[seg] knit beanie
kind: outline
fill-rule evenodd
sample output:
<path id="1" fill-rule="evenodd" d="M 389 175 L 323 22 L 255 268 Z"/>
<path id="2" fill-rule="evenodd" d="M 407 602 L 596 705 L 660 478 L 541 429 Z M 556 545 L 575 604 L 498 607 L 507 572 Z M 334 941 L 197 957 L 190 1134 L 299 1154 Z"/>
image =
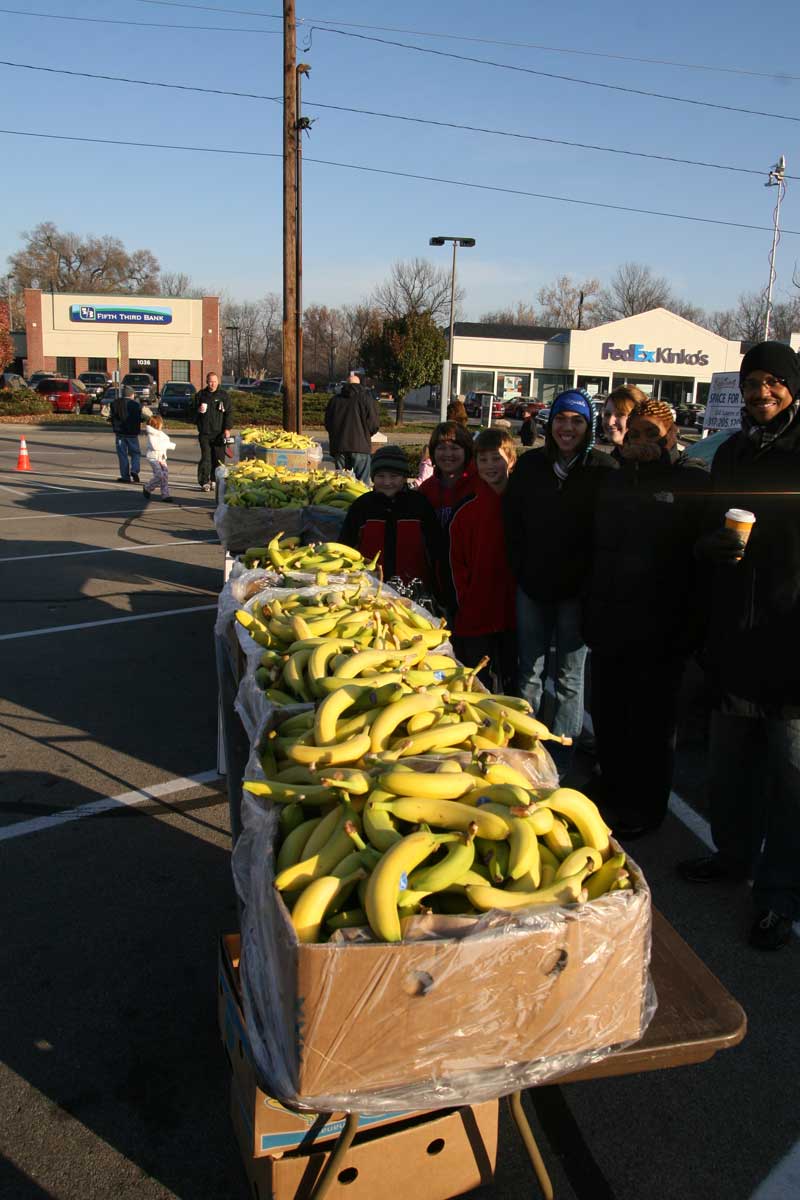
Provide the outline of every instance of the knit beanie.
<path id="1" fill-rule="evenodd" d="M 589 434 L 582 454 L 586 456 L 595 443 L 595 419 L 590 395 L 585 389 L 570 389 L 559 394 L 554 400 L 549 412 L 546 437 L 550 439 L 553 420 L 558 413 L 567 412 L 578 413 L 587 423 Z"/>
<path id="2" fill-rule="evenodd" d="M 373 453 L 371 460 L 371 474 L 373 479 L 377 471 L 384 470 L 401 473 L 407 477 L 410 473 L 410 465 L 406 453 L 400 446 L 388 444 L 381 447 Z"/>
<path id="3" fill-rule="evenodd" d="M 742 388 L 747 377 L 753 370 L 760 370 L 771 373 L 786 381 L 786 385 L 794 399 L 800 391 L 800 360 L 796 352 L 787 344 L 775 341 L 766 341 L 753 346 L 745 355 L 740 366 L 739 381 Z"/>

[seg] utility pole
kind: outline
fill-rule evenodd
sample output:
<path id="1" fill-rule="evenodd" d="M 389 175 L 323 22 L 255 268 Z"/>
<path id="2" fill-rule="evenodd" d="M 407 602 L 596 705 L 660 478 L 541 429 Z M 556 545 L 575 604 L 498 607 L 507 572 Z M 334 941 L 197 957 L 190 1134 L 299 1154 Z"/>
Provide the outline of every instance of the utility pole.
<path id="1" fill-rule="evenodd" d="M 770 170 L 768 180 L 764 187 L 778 187 L 777 199 L 774 213 L 773 240 L 769 258 L 770 268 L 766 302 L 764 341 L 770 340 L 770 333 L 773 302 L 773 288 L 776 275 L 775 264 L 776 251 L 779 239 L 779 226 L 781 202 L 785 191 L 785 181 L 786 163 L 785 156 L 781 155 L 777 162 Z"/>
<path id="2" fill-rule="evenodd" d="M 296 68 L 296 110 L 295 135 L 296 177 L 296 247 L 295 251 L 296 265 L 295 311 L 296 371 L 296 388 L 295 397 L 296 417 L 295 432 L 302 432 L 303 416 L 303 314 L 302 281 L 303 248 L 302 241 L 302 133 L 310 128 L 310 119 L 301 115 L 301 89 L 302 77 L 309 74 L 310 66 L 301 62 Z"/>
<path id="3" fill-rule="evenodd" d="M 284 0 L 283 8 L 284 20 L 283 29 L 284 37 L 283 173 L 283 426 L 288 431 L 298 431 L 297 397 L 298 380 L 298 342 L 296 326 L 297 314 L 297 158 L 296 38 L 295 0 Z"/>

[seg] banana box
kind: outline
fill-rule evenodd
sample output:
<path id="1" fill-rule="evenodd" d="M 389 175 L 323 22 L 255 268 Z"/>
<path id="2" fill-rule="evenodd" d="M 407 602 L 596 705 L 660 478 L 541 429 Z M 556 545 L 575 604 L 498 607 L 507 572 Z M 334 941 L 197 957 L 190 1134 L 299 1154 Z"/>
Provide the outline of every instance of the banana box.
<path id="1" fill-rule="evenodd" d="M 267 1155 L 275 1158 L 292 1151 L 309 1152 L 339 1136 L 345 1124 L 344 1115 L 301 1112 L 290 1110 L 258 1087 L 238 987 L 239 934 L 222 936 L 219 945 L 217 1001 L 219 1030 L 232 1073 L 231 1088 L 231 1108 L 238 1139 L 244 1154 L 255 1158 Z M 396 1112 L 374 1116 L 362 1115 L 359 1120 L 359 1130 L 373 1129 L 418 1117 L 421 1113 L 398 1108 Z"/>
<path id="2" fill-rule="evenodd" d="M 297 449 L 278 447 L 266 447 L 242 442 L 240 451 L 242 459 L 251 458 L 259 458 L 271 466 L 278 467 L 294 471 L 307 471 L 310 465 L 314 467 L 318 466 L 322 456 L 312 449 L 303 448 Z"/>

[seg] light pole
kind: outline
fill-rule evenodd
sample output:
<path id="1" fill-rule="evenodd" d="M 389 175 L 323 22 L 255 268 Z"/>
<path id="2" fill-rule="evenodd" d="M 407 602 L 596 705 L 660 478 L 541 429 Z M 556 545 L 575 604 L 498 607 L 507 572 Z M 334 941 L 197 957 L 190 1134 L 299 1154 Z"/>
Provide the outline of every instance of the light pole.
<path id="1" fill-rule="evenodd" d="M 451 236 L 438 236 L 429 238 L 429 245 L 434 246 L 443 246 L 447 242 L 452 242 L 453 250 L 451 281 L 447 379 L 446 391 L 443 386 L 440 407 L 440 418 L 443 422 L 446 418 L 446 412 L 452 388 L 453 340 L 456 276 L 456 256 L 458 246 L 469 248 L 474 247 L 476 243 L 475 238 Z"/>
<path id="2" fill-rule="evenodd" d="M 779 236 L 779 224 L 781 203 L 785 189 L 785 181 L 786 163 L 785 156 L 781 155 L 777 162 L 770 170 L 767 182 L 764 187 L 778 187 L 777 200 L 774 213 L 773 239 L 769 259 L 770 269 L 766 303 L 764 338 L 765 342 L 770 339 L 770 331 L 773 303 L 772 305 L 773 288 L 776 275 L 775 266 L 775 259 Z"/>

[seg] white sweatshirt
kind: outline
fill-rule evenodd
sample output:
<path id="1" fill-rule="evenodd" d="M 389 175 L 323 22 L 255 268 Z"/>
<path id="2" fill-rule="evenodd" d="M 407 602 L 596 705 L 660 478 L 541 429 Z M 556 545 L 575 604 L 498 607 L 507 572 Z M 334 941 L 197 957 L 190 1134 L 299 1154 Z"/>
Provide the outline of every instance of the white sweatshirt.
<path id="1" fill-rule="evenodd" d="M 146 456 L 149 461 L 167 462 L 167 451 L 175 449 L 176 445 L 164 431 L 148 425 L 145 430 L 148 441 L 148 447 Z"/>

